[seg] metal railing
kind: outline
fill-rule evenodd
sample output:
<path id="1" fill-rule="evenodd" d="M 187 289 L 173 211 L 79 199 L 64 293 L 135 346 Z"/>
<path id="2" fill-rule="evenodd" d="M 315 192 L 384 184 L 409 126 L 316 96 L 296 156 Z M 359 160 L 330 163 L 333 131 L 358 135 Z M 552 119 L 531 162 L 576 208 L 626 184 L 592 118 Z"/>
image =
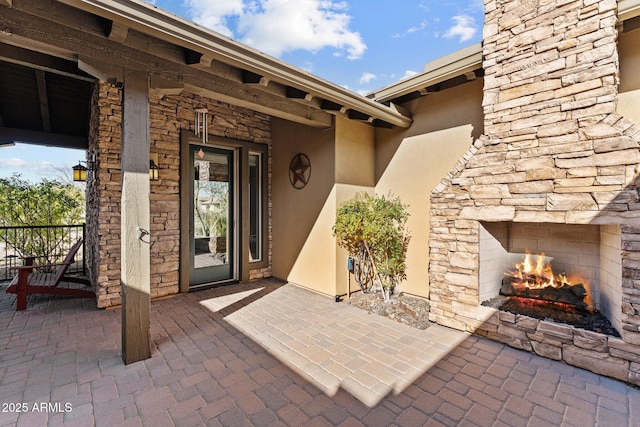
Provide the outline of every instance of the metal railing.
<path id="1" fill-rule="evenodd" d="M 13 267 L 24 265 L 25 257 L 34 256 L 33 263 L 39 265 L 61 263 L 73 245 L 82 237 L 83 243 L 75 258 L 75 263 L 68 268 L 67 273 L 86 275 L 86 263 L 84 241 L 85 237 L 85 224 L 77 225 L 47 226 L 32 226 L 0 227 L 0 281 L 11 279 L 16 273 Z"/>

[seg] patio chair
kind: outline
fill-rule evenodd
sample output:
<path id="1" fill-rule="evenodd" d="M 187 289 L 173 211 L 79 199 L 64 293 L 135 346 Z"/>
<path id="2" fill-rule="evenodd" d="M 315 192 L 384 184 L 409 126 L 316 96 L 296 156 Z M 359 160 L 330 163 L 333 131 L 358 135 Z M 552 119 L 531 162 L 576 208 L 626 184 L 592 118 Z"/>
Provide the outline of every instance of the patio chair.
<path id="1" fill-rule="evenodd" d="M 90 281 L 82 278 L 65 276 L 65 273 L 68 267 L 75 262 L 74 257 L 84 241 L 80 238 L 72 247 L 61 264 L 32 265 L 33 258 L 27 260 L 27 265 L 18 267 L 14 267 L 18 272 L 6 290 L 7 293 L 13 293 L 17 294 L 17 302 L 16 311 L 26 310 L 27 295 L 36 294 L 45 294 L 64 295 L 80 297 L 95 297 L 95 292 L 88 290 L 75 288 L 61 287 L 57 286 L 62 282 L 72 282 L 84 284 L 86 286 L 91 286 Z M 46 272 L 53 267 L 57 267 L 56 271 L 52 273 Z M 45 272 L 38 272 L 37 269 L 44 269 Z"/>

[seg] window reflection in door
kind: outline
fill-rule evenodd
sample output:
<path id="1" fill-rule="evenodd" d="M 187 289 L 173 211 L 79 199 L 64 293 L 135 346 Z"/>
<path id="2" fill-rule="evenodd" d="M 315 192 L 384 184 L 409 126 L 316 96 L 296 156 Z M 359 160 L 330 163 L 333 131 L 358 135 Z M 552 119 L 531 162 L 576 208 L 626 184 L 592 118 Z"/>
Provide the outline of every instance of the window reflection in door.
<path id="1" fill-rule="evenodd" d="M 229 264 L 229 193 L 230 195 L 228 157 L 223 155 L 208 155 L 206 160 L 195 160 L 194 193 L 194 237 L 195 243 L 194 268 L 200 268 Z"/>

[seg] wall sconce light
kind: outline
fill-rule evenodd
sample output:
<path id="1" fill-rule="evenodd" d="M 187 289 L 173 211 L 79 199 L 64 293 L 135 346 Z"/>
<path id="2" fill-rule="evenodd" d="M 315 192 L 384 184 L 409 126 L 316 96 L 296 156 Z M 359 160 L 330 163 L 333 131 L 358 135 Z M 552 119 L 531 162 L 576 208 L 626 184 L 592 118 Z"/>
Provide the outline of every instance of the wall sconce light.
<path id="1" fill-rule="evenodd" d="M 208 109 L 204 108 L 199 108 L 195 110 L 195 136 L 202 136 L 202 142 L 207 144 L 208 140 L 208 122 L 207 124 Z"/>
<path id="2" fill-rule="evenodd" d="M 158 157 L 157 153 L 153 153 L 150 155 L 149 166 L 149 179 L 152 181 L 158 181 L 159 177 Z"/>
<path id="3" fill-rule="evenodd" d="M 86 161 L 80 161 L 77 165 L 73 167 L 73 181 L 79 182 L 86 181 L 87 171 L 92 171 L 94 167 L 96 159 L 95 153 L 93 153 L 90 160 Z M 87 165 L 88 166 L 84 166 L 83 163 Z"/>

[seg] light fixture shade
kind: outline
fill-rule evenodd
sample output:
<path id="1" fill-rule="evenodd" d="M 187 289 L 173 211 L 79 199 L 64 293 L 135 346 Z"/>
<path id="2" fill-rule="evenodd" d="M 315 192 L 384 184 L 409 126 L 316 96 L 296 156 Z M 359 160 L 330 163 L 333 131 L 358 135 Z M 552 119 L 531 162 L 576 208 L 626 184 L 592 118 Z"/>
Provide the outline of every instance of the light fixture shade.
<path id="1" fill-rule="evenodd" d="M 157 181 L 159 178 L 159 168 L 157 164 L 152 160 L 150 160 L 149 173 L 149 179 L 153 181 Z"/>
<path id="2" fill-rule="evenodd" d="M 80 163 L 78 164 L 72 168 L 73 170 L 73 180 L 77 182 L 81 182 L 86 180 L 86 174 L 87 168 L 81 164 Z"/>

